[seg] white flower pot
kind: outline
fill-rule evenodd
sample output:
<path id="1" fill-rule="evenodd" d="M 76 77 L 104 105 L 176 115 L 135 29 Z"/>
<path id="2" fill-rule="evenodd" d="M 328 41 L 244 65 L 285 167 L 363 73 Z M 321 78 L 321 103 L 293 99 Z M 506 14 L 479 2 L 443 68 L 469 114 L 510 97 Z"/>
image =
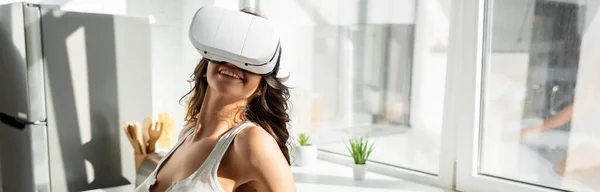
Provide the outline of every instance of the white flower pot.
<path id="1" fill-rule="evenodd" d="M 367 165 L 365 164 L 354 164 L 353 167 L 353 171 L 354 179 L 356 180 L 360 180 L 360 181 L 365 179 L 367 171 Z"/>
<path id="2" fill-rule="evenodd" d="M 317 147 L 314 145 L 310 145 L 308 146 L 297 146 L 293 149 L 294 153 L 294 161 L 293 163 L 297 166 L 307 166 L 311 165 L 316 161 L 317 155 Z"/>

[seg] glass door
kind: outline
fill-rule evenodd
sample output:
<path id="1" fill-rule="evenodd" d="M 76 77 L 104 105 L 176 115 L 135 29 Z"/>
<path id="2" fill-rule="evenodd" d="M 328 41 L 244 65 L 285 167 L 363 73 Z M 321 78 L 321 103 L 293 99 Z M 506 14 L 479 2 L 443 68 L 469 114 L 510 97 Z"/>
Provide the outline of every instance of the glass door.
<path id="1" fill-rule="evenodd" d="M 449 67 L 466 69 L 449 78 L 450 82 L 456 85 L 450 88 L 456 95 L 452 109 L 456 111 L 455 122 L 448 127 L 458 130 L 457 173 L 457 189 L 461 191 L 600 191 L 600 123 L 596 120 L 600 111 L 600 78 L 600 57 L 597 51 L 600 46 L 600 16 L 597 2 L 530 0 L 463 0 L 465 12 L 461 15 L 462 58 L 451 63 Z"/>

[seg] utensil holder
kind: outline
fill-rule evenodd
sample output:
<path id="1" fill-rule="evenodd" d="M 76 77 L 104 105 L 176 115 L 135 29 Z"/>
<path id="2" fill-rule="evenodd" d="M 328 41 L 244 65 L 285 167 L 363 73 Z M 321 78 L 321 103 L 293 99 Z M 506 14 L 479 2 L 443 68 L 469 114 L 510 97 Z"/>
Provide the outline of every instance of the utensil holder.
<path id="1" fill-rule="evenodd" d="M 145 154 L 147 155 L 138 154 L 135 154 L 135 170 L 137 171 L 139 168 L 144 159 L 149 155 Z"/>

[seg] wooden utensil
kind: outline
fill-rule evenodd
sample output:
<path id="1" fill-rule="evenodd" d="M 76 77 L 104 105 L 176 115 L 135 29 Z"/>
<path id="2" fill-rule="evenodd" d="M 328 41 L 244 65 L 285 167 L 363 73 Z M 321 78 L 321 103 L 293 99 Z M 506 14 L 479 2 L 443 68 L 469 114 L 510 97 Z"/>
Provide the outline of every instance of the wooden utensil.
<path id="1" fill-rule="evenodd" d="M 148 153 L 153 153 L 155 152 L 155 148 L 156 142 L 160 137 L 163 130 L 163 123 L 161 122 L 156 122 L 154 129 L 150 129 L 149 134 L 150 138 L 148 144 Z"/>
<path id="2" fill-rule="evenodd" d="M 133 129 L 133 125 L 132 124 L 128 124 L 127 131 L 127 133 L 130 139 L 133 150 L 134 148 L 134 153 L 137 154 L 138 154 L 138 149 L 136 144 L 135 143 L 132 130 Z"/>
<path id="3" fill-rule="evenodd" d="M 135 146 L 133 140 L 129 131 L 129 127 L 132 125 L 129 123 L 125 123 L 122 128 L 123 128 L 124 132 L 125 132 L 126 136 L 134 150 L 135 152 Z"/>
<path id="4" fill-rule="evenodd" d="M 152 127 L 152 119 L 150 117 L 146 117 L 143 121 L 142 132 L 143 139 L 142 146 L 143 148 L 147 148 L 147 144 L 149 139 L 149 131 Z"/>
<path id="5" fill-rule="evenodd" d="M 137 138 L 137 133 L 136 133 L 134 125 L 129 125 L 128 127 L 128 131 L 132 139 L 132 145 L 136 154 L 142 154 L 139 143 L 136 138 Z"/>
<path id="6" fill-rule="evenodd" d="M 135 139 L 140 149 L 142 155 L 146 155 L 146 146 L 144 141 L 143 140 L 143 129 L 138 121 L 134 124 L 134 128 L 136 135 Z"/>

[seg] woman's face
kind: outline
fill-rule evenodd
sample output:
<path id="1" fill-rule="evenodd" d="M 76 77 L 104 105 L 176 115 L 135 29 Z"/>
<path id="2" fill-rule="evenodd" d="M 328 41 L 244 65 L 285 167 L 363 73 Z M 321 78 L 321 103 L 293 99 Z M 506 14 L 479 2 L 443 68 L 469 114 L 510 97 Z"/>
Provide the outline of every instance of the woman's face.
<path id="1" fill-rule="evenodd" d="M 241 70 L 234 65 L 229 63 L 220 63 L 209 61 L 206 77 L 210 88 L 220 94 L 234 99 L 247 99 L 255 93 L 260 83 L 262 76 L 246 72 Z"/>

